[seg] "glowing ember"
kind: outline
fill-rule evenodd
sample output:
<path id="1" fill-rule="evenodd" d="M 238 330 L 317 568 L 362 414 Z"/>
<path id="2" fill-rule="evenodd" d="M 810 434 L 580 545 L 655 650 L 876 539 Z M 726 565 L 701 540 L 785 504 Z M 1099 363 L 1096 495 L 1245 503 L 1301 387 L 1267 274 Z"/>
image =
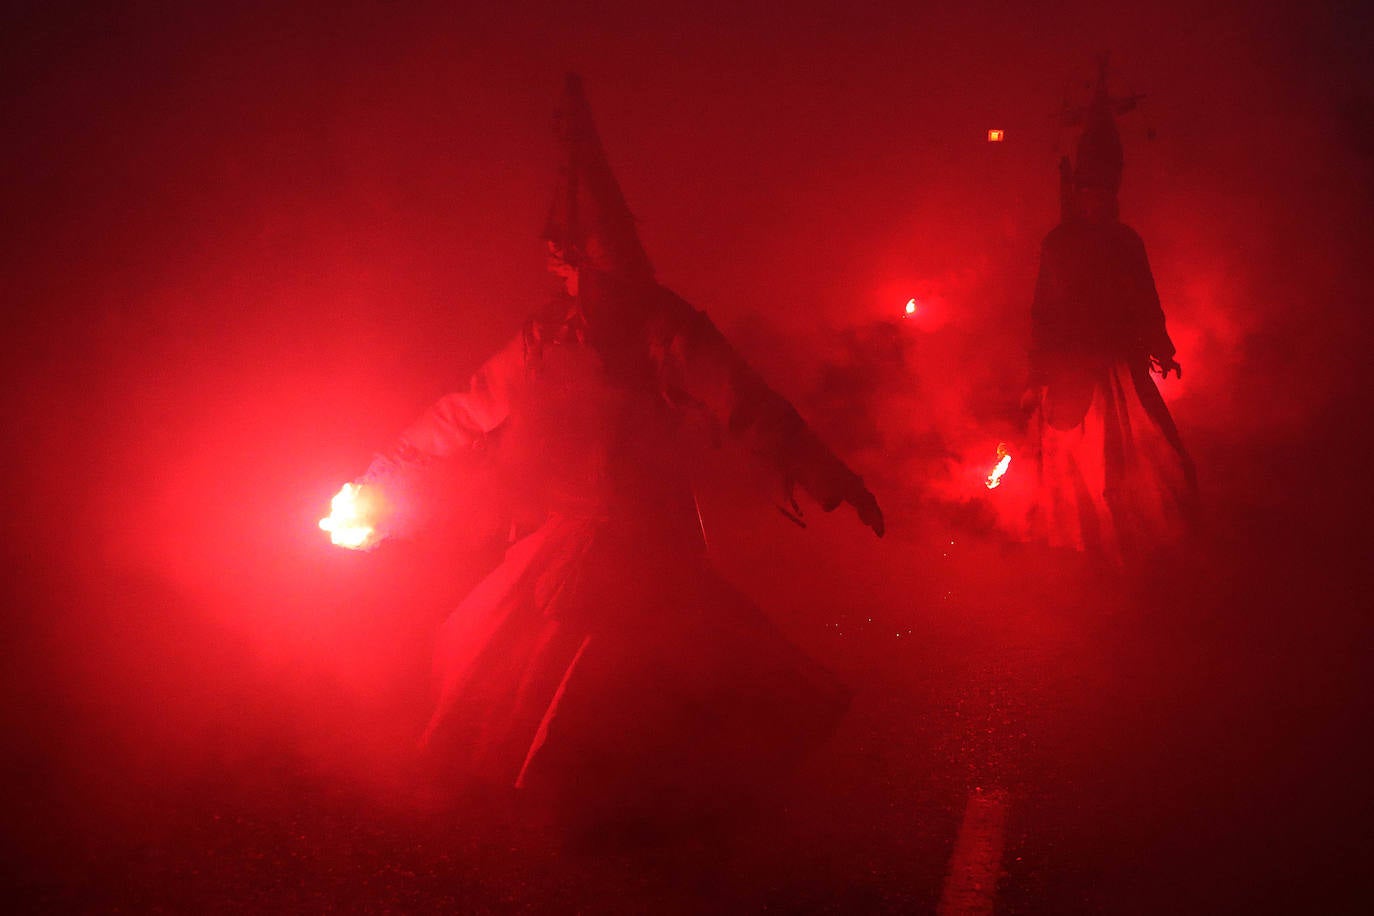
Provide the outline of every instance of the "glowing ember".
<path id="1" fill-rule="evenodd" d="M 911 298 L 905 305 L 904 309 L 906 316 L 911 316 L 915 314 L 917 310 L 917 302 L 915 298 Z"/>
<path id="2" fill-rule="evenodd" d="M 373 524 L 375 505 L 369 494 L 365 494 L 361 485 L 346 483 L 331 501 L 331 514 L 319 521 L 319 527 L 329 533 L 332 544 L 351 549 L 368 549 L 376 543 L 375 530 Z"/>
<path id="3" fill-rule="evenodd" d="M 1000 443 L 997 450 L 998 461 L 992 472 L 987 476 L 985 483 L 988 489 L 996 489 L 1000 484 L 1002 478 L 1008 470 L 1011 460 L 1011 456 L 1005 443 Z"/>
<path id="4" fill-rule="evenodd" d="M 1003 142 L 1004 138 L 1004 131 L 1000 129 L 989 129 L 987 132 L 987 136 L 988 142 Z"/>

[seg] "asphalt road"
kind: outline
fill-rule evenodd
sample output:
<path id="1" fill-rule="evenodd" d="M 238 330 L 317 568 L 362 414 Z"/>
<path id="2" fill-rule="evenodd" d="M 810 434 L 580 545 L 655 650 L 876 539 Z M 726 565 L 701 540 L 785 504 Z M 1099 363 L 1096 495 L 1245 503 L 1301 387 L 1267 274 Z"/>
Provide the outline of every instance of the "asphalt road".
<path id="1" fill-rule="evenodd" d="M 856 692 L 851 712 L 829 745 L 779 785 L 776 803 L 715 831 L 597 843 L 571 839 L 500 794 L 465 798 L 418 758 L 397 751 L 384 789 L 322 774 L 319 758 L 267 728 L 230 767 L 208 766 L 159 779 L 159 760 L 100 759 L 100 737 L 81 728 L 82 699 L 64 695 L 59 671 L 31 694 L 50 696 L 9 754 L 9 901 L 32 912 L 935 912 L 956 913 L 1363 912 L 1369 889 L 1369 627 L 1362 597 L 1358 501 L 1342 506 L 1334 474 L 1324 488 L 1330 499 L 1246 501 L 1247 483 L 1217 493 L 1209 526 L 1189 551 L 1131 571 L 1006 542 L 927 507 L 920 524 L 893 532 L 865 568 L 849 568 L 854 603 L 838 608 L 807 579 L 831 577 L 825 532 L 768 587 L 765 600 L 795 612 L 790 632 L 840 673 Z M 745 529 L 712 547 L 736 553 L 723 566 L 743 569 L 773 549 Z M 104 774 L 75 784 L 53 756 L 86 747 L 83 772 Z"/>

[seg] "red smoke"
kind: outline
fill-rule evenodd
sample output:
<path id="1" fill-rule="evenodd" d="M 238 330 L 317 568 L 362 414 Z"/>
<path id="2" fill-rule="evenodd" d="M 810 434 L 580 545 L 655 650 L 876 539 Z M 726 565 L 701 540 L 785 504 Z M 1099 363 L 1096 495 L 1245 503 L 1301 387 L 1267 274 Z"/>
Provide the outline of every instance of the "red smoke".
<path id="1" fill-rule="evenodd" d="M 1344 108 L 1371 93 L 1338 35 L 1315 16 L 1237 11 L 1200 23 L 1194 5 L 875 9 L 836 4 L 783 17 L 749 4 L 713 14 L 625 2 L 579 18 L 551 9 L 433 6 L 32 13 L 9 34 L 4 101 L 9 125 L 7 296 L 19 312 L 7 415 L 20 635 L 36 651 L 10 676 L 58 682 L 60 713 L 15 712 L 56 774 L 76 774 L 107 800 L 117 794 L 88 771 L 92 747 L 113 747 L 107 766 L 157 785 L 283 745 L 328 774 L 384 782 L 404 764 L 425 712 L 428 641 L 439 618 L 494 559 L 486 520 L 438 545 L 355 554 L 333 548 L 315 525 L 333 493 L 428 402 L 462 379 L 548 291 L 538 234 L 554 179 L 550 113 L 564 69 L 581 70 L 612 162 L 662 281 L 711 315 L 742 351 L 864 476 L 888 511 L 892 542 L 910 534 L 927 502 L 1005 512 L 1023 497 L 1033 469 L 1016 461 L 997 492 L 983 487 L 998 442 L 1017 443 L 1017 412 L 1039 241 L 1057 220 L 1057 157 L 1071 148 L 1052 116 L 1109 48 L 1120 87 L 1147 94 L 1140 110 L 1124 117 L 1123 219 L 1143 235 L 1185 375 L 1161 384 L 1209 492 L 1232 498 L 1251 483 L 1232 474 L 1235 450 L 1304 437 L 1363 370 L 1370 164 Z M 756 567 L 724 558 L 730 573 L 768 608 L 777 578 L 826 561 L 883 576 L 888 560 L 845 517 L 793 533 L 760 497 L 760 536 L 786 545 Z M 759 519 L 718 495 L 716 521 L 741 542 Z M 849 591 L 810 597 L 843 606 Z"/>

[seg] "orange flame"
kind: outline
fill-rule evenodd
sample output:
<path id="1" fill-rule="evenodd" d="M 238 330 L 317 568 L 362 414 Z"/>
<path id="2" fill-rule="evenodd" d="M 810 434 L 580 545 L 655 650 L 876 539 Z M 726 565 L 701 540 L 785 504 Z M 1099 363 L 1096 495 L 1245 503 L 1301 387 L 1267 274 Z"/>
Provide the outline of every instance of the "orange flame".
<path id="1" fill-rule="evenodd" d="M 377 542 L 376 529 L 372 523 L 375 506 L 361 484 L 345 483 L 339 492 L 332 498 L 330 516 L 319 520 L 319 527 L 329 533 L 332 544 L 351 549 L 368 549 Z"/>
<path id="2" fill-rule="evenodd" d="M 906 316 L 911 316 L 916 313 L 918 306 L 917 300 L 913 297 L 906 302 L 904 309 Z"/>
<path id="3" fill-rule="evenodd" d="M 997 450 L 998 461 L 992 472 L 987 476 L 985 483 L 988 489 L 995 489 L 1001 484 L 1001 480 L 1008 470 L 1011 460 L 1011 456 L 1005 443 L 999 443 Z"/>

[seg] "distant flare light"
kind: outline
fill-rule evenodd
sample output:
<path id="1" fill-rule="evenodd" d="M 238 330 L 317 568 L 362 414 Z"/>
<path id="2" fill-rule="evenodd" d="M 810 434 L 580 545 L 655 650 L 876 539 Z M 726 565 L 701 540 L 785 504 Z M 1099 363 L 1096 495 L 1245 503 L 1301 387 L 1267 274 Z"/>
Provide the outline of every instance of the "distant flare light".
<path id="1" fill-rule="evenodd" d="M 1008 470 L 1011 460 L 1011 456 L 1007 447 L 1006 443 L 998 443 L 997 452 L 998 460 L 992 472 L 987 476 L 985 483 L 988 489 L 992 490 L 1000 486 L 1002 478 Z"/>
<path id="2" fill-rule="evenodd" d="M 987 134 L 987 138 L 988 142 L 999 143 L 1004 141 L 1004 131 L 1001 129 L 988 129 Z"/>
<path id="3" fill-rule="evenodd" d="M 907 301 L 904 307 L 904 314 L 909 317 L 912 316 L 917 312 L 918 306 L 917 300 L 913 297 Z"/>
<path id="4" fill-rule="evenodd" d="M 346 482 L 339 492 L 331 499 L 331 515 L 319 521 L 319 527 L 329 533 L 332 544 L 351 549 L 368 549 L 378 541 L 374 524 L 376 504 L 372 494 L 364 492 L 363 486 Z"/>

